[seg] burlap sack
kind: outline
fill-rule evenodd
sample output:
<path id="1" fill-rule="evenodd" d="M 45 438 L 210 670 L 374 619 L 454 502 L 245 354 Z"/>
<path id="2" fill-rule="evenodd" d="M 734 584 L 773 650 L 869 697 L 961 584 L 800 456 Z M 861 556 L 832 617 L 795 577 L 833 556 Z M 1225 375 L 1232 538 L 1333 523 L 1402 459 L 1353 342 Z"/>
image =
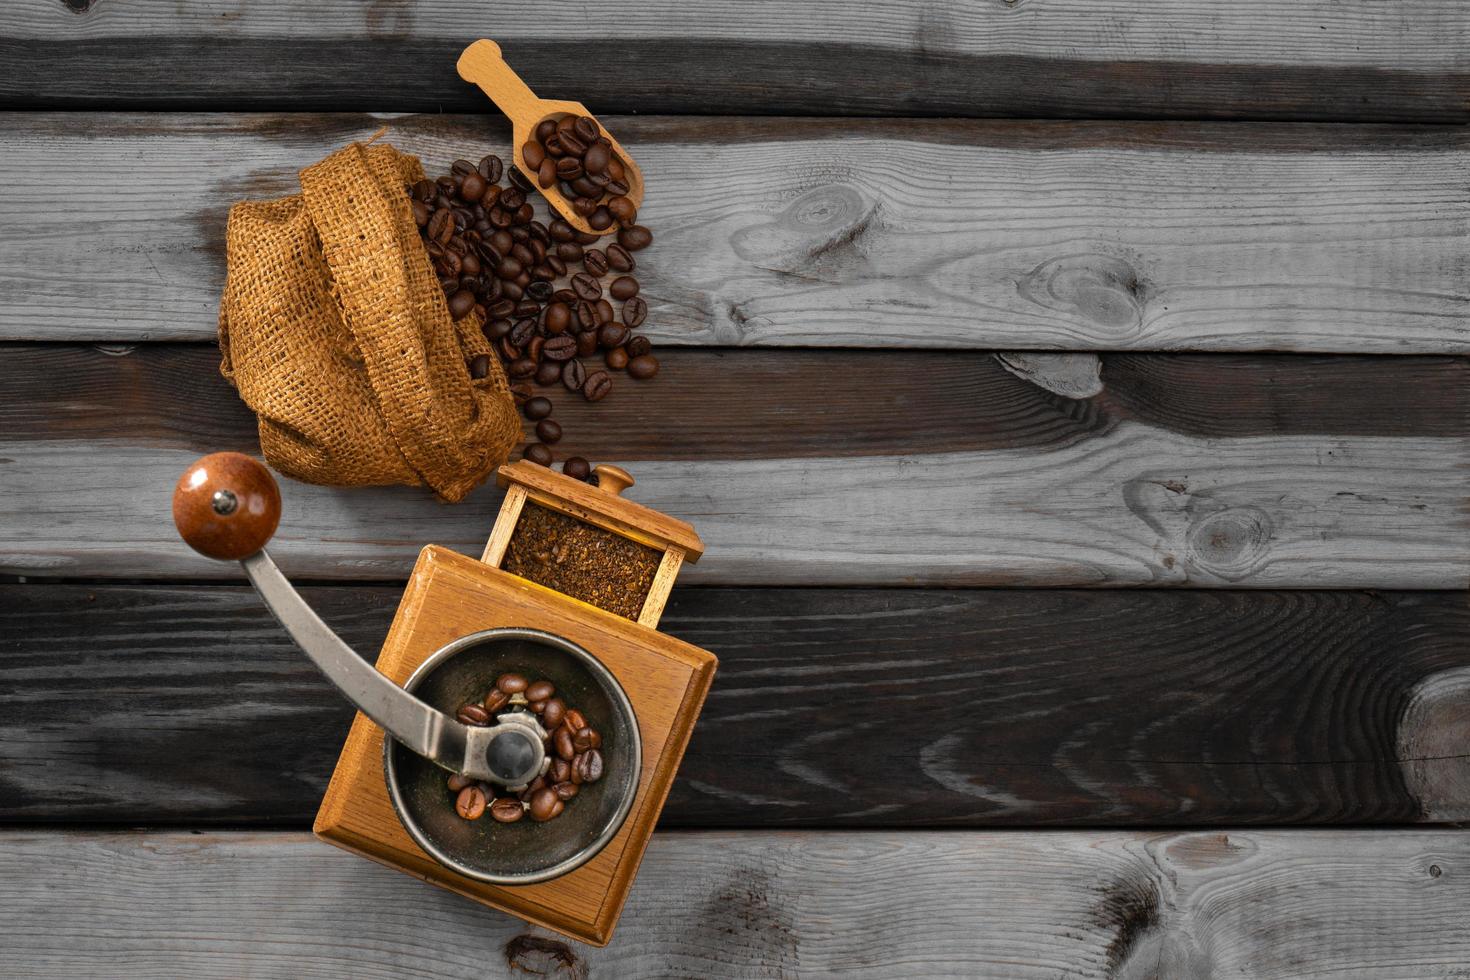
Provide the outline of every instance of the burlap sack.
<path id="1" fill-rule="evenodd" d="M 474 314 L 454 323 L 414 223 L 404 186 L 424 177 L 419 161 L 386 145 L 352 144 L 299 173 L 303 193 L 276 201 L 237 203 L 230 211 L 227 230 L 227 277 L 218 321 L 223 373 L 258 416 L 260 441 L 267 462 L 283 474 L 312 483 L 335 485 L 424 484 L 448 501 L 459 501 L 506 458 L 521 436 L 519 419 L 502 369 Z M 467 361 L 488 354 L 489 374 L 479 381 L 470 378 Z"/>

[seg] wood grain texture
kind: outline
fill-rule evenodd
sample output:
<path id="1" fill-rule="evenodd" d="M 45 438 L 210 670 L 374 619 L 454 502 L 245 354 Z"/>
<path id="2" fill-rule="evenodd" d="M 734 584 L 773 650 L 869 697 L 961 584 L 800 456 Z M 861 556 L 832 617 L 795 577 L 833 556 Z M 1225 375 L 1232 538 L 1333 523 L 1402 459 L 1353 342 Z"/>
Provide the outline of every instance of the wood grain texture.
<path id="1" fill-rule="evenodd" d="M 695 526 L 709 556 L 683 573 L 684 582 L 747 585 L 1013 585 L 1464 588 L 1470 580 L 1470 526 L 1465 477 L 1470 363 L 1462 358 L 1227 359 L 1213 376 L 1205 358 L 1184 358 L 1176 375 L 1169 356 L 1122 362 L 1123 390 L 1086 399 L 1068 399 L 1016 376 L 991 357 L 964 355 L 969 375 L 947 390 L 921 372 L 939 356 L 851 353 L 886 394 L 848 417 L 844 408 L 872 398 L 836 355 L 815 353 L 785 366 L 779 354 L 715 353 L 729 398 L 681 380 L 672 366 L 644 391 L 683 391 L 692 421 L 651 413 L 639 389 L 598 404 L 626 403 L 641 449 L 629 449 L 607 416 L 567 426 L 576 436 L 558 448 L 628 465 L 638 480 L 632 499 Z M 30 350 L 10 376 L 30 367 L 41 404 L 10 397 L 0 404 L 0 449 L 6 492 L 0 496 L 0 575 L 233 578 L 236 570 L 190 553 L 167 520 L 167 490 L 200 451 L 255 448 L 214 437 L 215 418 L 245 419 L 231 389 L 206 372 L 190 383 L 189 398 L 153 402 L 154 380 L 130 389 L 98 377 L 148 378 L 153 358 L 148 348 L 120 357 L 49 347 Z M 286 482 L 283 518 L 271 550 L 296 578 L 404 578 L 424 543 L 480 555 L 502 495 L 488 486 L 453 508 L 414 488 L 331 489 Z M 929 441 L 927 416 L 899 396 L 922 385 L 953 441 Z M 729 446 L 729 432 L 754 433 L 756 449 L 733 454 L 703 449 L 699 432 L 721 432 L 712 442 Z M 1321 379 L 1287 395 L 1281 382 L 1314 374 L 1321 363 Z M 766 440 L 758 423 L 788 424 L 798 433 Z M 792 405 L 815 405 L 808 421 L 790 413 Z M 1198 391 L 1204 411 L 1177 408 Z M 887 381 L 902 369 L 913 372 L 902 386 Z M 1435 418 L 1420 430 L 1405 420 Z"/>
<path id="2" fill-rule="evenodd" d="M 1466 118 L 1469 60 L 1459 42 L 1470 30 L 1470 14 L 1455 0 L 1386 4 L 1365 0 L 1213 3 L 1209 0 L 1163 0 L 1140 7 L 1117 0 L 1028 0 L 957 5 L 936 0 L 783 2 L 611 2 L 580 16 L 523 5 L 487 8 L 470 0 L 400 0 L 366 5 L 337 0 L 302 6 L 281 0 L 244 4 L 223 0 L 174 5 L 85 0 L 23 0 L 5 5 L 0 20 L 0 99 L 15 106 L 260 106 L 302 108 L 478 109 L 477 95 L 453 71 L 460 49 L 477 37 L 495 37 L 518 72 L 544 97 L 581 98 L 596 111 L 1142 117 L 1146 116 L 1443 120 Z"/>
<path id="3" fill-rule="evenodd" d="M 1470 599 L 1463 593 L 962 590 L 678 589 L 664 615 L 662 630 L 717 654 L 721 668 L 665 809 L 664 826 L 859 827 L 1410 823 L 1462 819 L 1470 809 L 1470 755 L 1465 752 L 1465 678 L 1470 672 Z M 234 587 L 0 585 L 0 820 L 308 825 L 320 802 L 352 715 L 247 588 Z M 375 658 L 402 590 L 374 587 L 306 587 L 306 599 L 356 650 Z M 912 774 L 896 792 L 892 772 Z"/>
<path id="4" fill-rule="evenodd" d="M 692 345 L 1465 353 L 1470 347 L 1470 199 L 1463 176 L 1470 163 L 1470 136 L 1463 128 L 1020 122 L 735 119 L 603 118 L 640 161 L 649 181 L 643 218 L 659 238 L 638 260 L 651 337 L 661 343 Z M 299 168 L 388 124 L 390 140 L 441 171 L 456 157 L 508 150 L 508 126 L 488 117 L 345 115 L 145 115 L 24 113 L 0 116 L 0 179 L 9 189 L 0 204 L 0 338 L 126 341 L 213 338 L 224 269 L 224 221 L 231 202 L 293 192 Z M 90 175 L 58 195 L 54 175 L 59 159 Z"/>
<path id="5" fill-rule="evenodd" d="M 0 914 L 8 936 L 8 964 L 36 979 L 85 975 L 289 978 L 520 977 L 785 977 L 789 976 L 1006 978 L 1105 977 L 1401 978 L 1411 980 L 1462 978 L 1470 950 L 1462 920 L 1470 895 L 1470 835 L 1454 831 L 1345 832 L 1270 831 L 1175 834 L 1084 831 L 1057 833 L 669 833 L 655 836 L 616 940 L 605 950 L 569 943 L 293 833 L 30 832 L 0 832 L 0 873 L 12 898 Z"/>

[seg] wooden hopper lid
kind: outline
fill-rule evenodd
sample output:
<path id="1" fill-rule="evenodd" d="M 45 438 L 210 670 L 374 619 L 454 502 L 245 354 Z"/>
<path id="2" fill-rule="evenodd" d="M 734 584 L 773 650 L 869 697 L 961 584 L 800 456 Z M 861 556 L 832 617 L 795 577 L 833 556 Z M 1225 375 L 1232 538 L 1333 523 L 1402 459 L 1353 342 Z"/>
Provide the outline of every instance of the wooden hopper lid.
<path id="1" fill-rule="evenodd" d="M 620 496 L 622 490 L 633 483 L 632 477 L 619 467 L 603 464 L 594 468 L 601 484 L 596 487 L 556 472 L 544 466 L 523 460 L 499 467 L 496 484 L 504 488 L 514 483 L 526 489 L 529 500 L 603 527 L 636 541 L 664 551 L 677 549 L 683 552 L 685 561 L 694 563 L 703 555 L 703 543 L 691 525 Z"/>

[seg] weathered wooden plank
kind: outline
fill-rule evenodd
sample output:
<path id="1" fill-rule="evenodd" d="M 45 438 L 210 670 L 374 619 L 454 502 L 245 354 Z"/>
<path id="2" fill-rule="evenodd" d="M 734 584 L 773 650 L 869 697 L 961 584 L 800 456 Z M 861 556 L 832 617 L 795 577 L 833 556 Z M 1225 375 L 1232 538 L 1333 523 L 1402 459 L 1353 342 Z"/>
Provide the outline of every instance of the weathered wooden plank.
<path id="1" fill-rule="evenodd" d="M 697 523 L 713 554 L 688 577 L 715 584 L 1181 584 L 1271 586 L 1463 587 L 1467 577 L 1463 422 L 1470 393 L 1465 359 L 1308 359 L 1277 377 L 1274 358 L 1226 360 L 1216 381 L 1195 357 L 1172 379 L 1169 356 L 1120 360 L 1120 392 L 1073 400 L 1021 379 L 997 361 L 970 354 L 959 384 L 932 387 L 934 412 L 916 416 L 906 393 L 945 376 L 938 355 L 814 354 L 799 358 L 732 352 L 691 357 L 693 379 L 729 375 L 699 393 L 687 412 L 650 413 L 638 390 L 624 393 L 630 424 L 593 423 L 575 408 L 565 416 L 579 436 L 562 448 L 602 459 L 637 460 L 638 498 Z M 247 418 L 228 387 L 194 358 L 148 347 L 120 357 L 62 347 L 12 348 L 9 375 L 42 386 L 43 408 L 21 396 L 0 405 L 0 445 L 9 492 L 0 498 L 0 571 L 16 574 L 231 577 L 233 568 L 196 557 L 177 541 L 158 495 L 195 454 L 209 449 L 251 449 Z M 409 487 L 346 491 L 292 484 L 275 551 L 298 577 L 386 578 L 405 574 L 421 544 L 433 541 L 478 554 L 500 495 L 488 487 L 461 508 L 444 507 Z M 1198 419 L 1175 380 L 1225 412 L 1242 405 L 1238 424 Z M 761 431 L 793 405 L 823 403 L 766 448 Z M 700 432 L 751 433 L 760 451 L 724 454 L 718 435 L 706 451 Z M 872 397 L 864 377 L 907 377 L 864 409 L 846 409 Z M 1342 410 L 1336 392 L 1356 378 L 1373 400 Z M 1296 396 L 1275 394 L 1281 378 L 1304 381 Z M 167 391 L 181 370 L 182 387 L 159 400 L 154 365 Z M 647 391 L 675 386 L 677 365 Z M 663 415 L 683 415 L 673 430 L 650 423 Z"/>
<path id="2" fill-rule="evenodd" d="M 9 966 L 25 977 L 160 976 L 285 978 L 494 976 L 739 977 L 1207 977 L 1458 978 L 1470 956 L 1463 920 L 1470 893 L 1470 834 L 1456 831 L 1127 833 L 1092 831 L 1056 833 L 663 833 L 655 836 L 613 943 L 602 950 L 571 943 L 295 833 L 27 832 L 0 833 L 0 870 L 10 898 L 3 911 Z"/>
<path id="3" fill-rule="evenodd" d="M 1470 352 L 1470 194 L 1462 177 L 1470 165 L 1470 136 L 1461 128 L 937 121 L 619 118 L 609 120 L 649 178 L 645 220 L 661 237 L 639 260 L 652 337 L 661 343 L 737 345 L 1406 352 Z M 505 126 L 486 117 L 327 115 L 82 115 L 69 113 L 5 115 L 0 174 L 0 338 L 127 341 L 212 338 L 224 268 L 222 228 L 230 202 L 294 191 L 297 169 L 389 123 L 391 140 L 441 168 L 457 157 L 505 147 Z M 58 194 L 54 174 L 58 160 L 89 176 Z"/>
<path id="4" fill-rule="evenodd" d="M 720 673 L 663 816 L 664 826 L 905 826 L 1343 824 L 1461 820 L 1470 817 L 1470 757 L 1463 746 L 1470 672 L 1470 600 L 1462 593 L 1119 591 L 902 591 L 677 589 L 662 628 L 721 657 Z M 0 585 L 0 820 L 309 825 L 345 735 L 351 712 L 245 587 Z M 374 658 L 401 592 L 395 586 L 308 588 L 307 599 L 354 648 Z"/>
<path id="5" fill-rule="evenodd" d="M 1194 419 L 1166 366 L 1170 356 L 1125 362 L 1122 397 L 1066 398 L 980 355 L 966 355 L 973 378 L 932 395 L 979 435 L 950 432 L 925 445 L 926 419 L 901 400 L 917 384 L 922 355 L 811 355 L 802 370 L 781 371 L 776 354 L 714 353 L 739 389 L 727 397 L 688 387 L 704 405 L 674 440 L 623 447 L 616 429 L 584 425 L 573 447 L 600 461 L 627 462 L 640 480 L 633 497 L 697 525 L 710 553 L 684 580 L 711 584 L 952 585 L 1201 585 L 1205 586 L 1463 588 L 1470 580 L 1470 530 L 1465 479 L 1470 362 L 1462 359 L 1330 359 L 1323 378 L 1376 397 L 1370 410 L 1334 408 L 1342 401 L 1326 385 L 1297 397 L 1277 393 L 1274 358 L 1229 362 L 1207 403 L 1244 406 L 1241 426 Z M 241 447 L 196 434 L 200 419 L 241 416 L 232 391 L 216 378 L 160 416 L 144 384 L 98 400 L 97 371 L 61 371 L 78 357 L 64 353 L 48 371 L 45 360 L 61 348 L 40 348 L 17 366 L 46 381 L 45 404 L 59 406 L 57 431 L 23 398 L 0 402 L 0 449 L 6 492 L 0 496 L 0 574 L 232 578 L 238 570 L 192 554 L 175 536 L 165 500 L 177 476 L 200 451 Z M 413 488 L 334 489 L 288 484 L 284 520 L 272 548 L 290 575 L 311 578 L 383 579 L 405 576 L 422 544 L 434 542 L 479 555 L 501 495 L 488 486 L 459 507 L 445 507 Z M 828 409 L 756 455 L 697 453 L 698 429 L 739 431 L 770 419 L 771 406 L 811 403 L 810 388 L 824 394 Z M 867 357 L 908 375 L 888 417 L 917 435 L 906 446 L 895 429 L 869 446 L 866 433 L 885 430 L 882 413 L 856 412 L 864 426 L 850 430 L 846 407 L 873 396 L 838 367 Z M 146 349 L 118 358 L 86 355 L 129 378 L 149 376 L 154 360 Z M 1193 367 L 1177 379 L 1186 391 L 1209 390 L 1199 359 L 1185 359 Z M 1407 435 L 1393 419 L 1401 407 L 1410 417 L 1440 419 Z M 663 420 L 645 413 L 634 425 L 664 438 Z M 664 373 L 650 391 L 679 386 L 676 369 Z M 644 409 L 636 390 L 619 397 Z M 1307 361 L 1286 376 L 1311 374 Z"/>
<path id="6" fill-rule="evenodd" d="M 1463 120 L 1470 63 L 1460 42 L 1470 31 L 1470 14 L 1455 0 L 1386 4 L 1365 0 L 1247 1 L 1223 5 L 1206 0 L 1163 0 L 1140 7 L 1115 0 L 966 4 L 929 0 L 804 2 L 798 8 L 775 0 L 636 3 L 623 0 L 576 12 L 500 4 L 491 11 L 472 0 L 406 0 L 366 5 L 340 0 L 301 5 L 282 0 L 244 4 L 219 0 L 177 5 L 66 0 L 22 0 L 0 10 L 0 100 L 16 106 L 255 106 L 303 108 L 479 109 L 484 101 L 454 74 L 455 56 L 475 36 L 494 36 L 533 87 L 550 96 L 581 99 L 600 111 L 848 114 Z"/>

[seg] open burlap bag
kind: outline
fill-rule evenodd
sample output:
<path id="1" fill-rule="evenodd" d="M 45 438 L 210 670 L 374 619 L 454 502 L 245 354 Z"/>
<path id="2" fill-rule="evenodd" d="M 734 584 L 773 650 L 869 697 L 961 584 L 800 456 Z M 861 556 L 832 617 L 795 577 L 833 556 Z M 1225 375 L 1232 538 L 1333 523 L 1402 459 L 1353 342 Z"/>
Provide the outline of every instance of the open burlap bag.
<path id="1" fill-rule="evenodd" d="M 231 208 L 227 229 L 227 277 L 218 321 L 223 373 L 258 416 L 260 442 L 267 462 L 283 474 L 312 483 L 333 485 L 424 484 L 448 501 L 459 501 L 503 461 L 520 438 L 520 423 L 505 375 L 474 314 L 453 322 L 413 220 L 404 186 L 425 177 L 418 160 L 384 144 L 354 144 L 299 172 L 302 194 L 273 201 L 240 203 Z M 488 357 L 489 375 L 472 380 L 467 363 L 482 353 Z"/>

